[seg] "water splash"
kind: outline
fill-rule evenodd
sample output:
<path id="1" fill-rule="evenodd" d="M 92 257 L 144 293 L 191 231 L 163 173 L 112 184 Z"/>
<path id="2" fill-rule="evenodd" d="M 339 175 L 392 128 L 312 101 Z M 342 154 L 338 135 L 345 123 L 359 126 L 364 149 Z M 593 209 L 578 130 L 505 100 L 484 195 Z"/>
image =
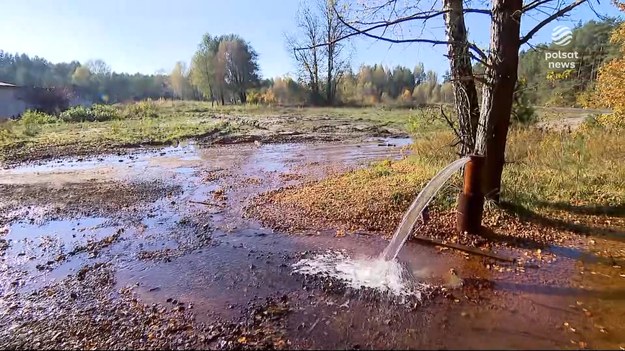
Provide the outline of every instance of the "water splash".
<path id="1" fill-rule="evenodd" d="M 464 157 L 453 162 L 447 166 L 434 176 L 417 196 L 406 213 L 404 215 L 388 246 L 387 246 L 380 257 L 387 261 L 390 261 L 396 258 L 401 248 L 412 231 L 423 210 L 451 176 L 465 165 L 471 159 L 468 157 Z"/>
<path id="2" fill-rule="evenodd" d="M 384 293 L 390 293 L 401 297 L 412 296 L 420 300 L 423 294 L 430 286 L 415 279 L 414 275 L 403 267 L 396 259 L 398 254 L 414 227 L 423 210 L 451 176 L 465 165 L 471 158 L 465 157 L 451 163 L 434 176 L 417 196 L 403 217 L 391 241 L 379 257 L 373 258 L 354 259 L 347 256 L 343 253 L 331 252 L 323 254 L 307 259 L 303 259 L 293 265 L 295 273 L 307 275 L 315 275 L 337 279 L 354 289 L 371 288 Z"/>
<path id="3" fill-rule="evenodd" d="M 420 300 L 423 292 L 431 287 L 427 284 L 415 281 L 409 271 L 396 260 L 388 261 L 379 258 L 351 258 L 341 252 L 327 252 L 307 259 L 303 259 L 293 265 L 294 272 L 305 275 L 314 275 L 336 279 L 344 283 L 348 287 L 356 289 L 369 288 L 382 292 L 402 297 L 415 297 Z"/>

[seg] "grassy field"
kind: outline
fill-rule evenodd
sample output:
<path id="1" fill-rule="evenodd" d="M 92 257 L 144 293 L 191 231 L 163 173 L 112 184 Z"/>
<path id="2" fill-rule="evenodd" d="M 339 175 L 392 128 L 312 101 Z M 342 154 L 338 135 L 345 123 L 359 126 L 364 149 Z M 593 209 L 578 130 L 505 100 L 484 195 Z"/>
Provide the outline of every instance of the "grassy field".
<path id="1" fill-rule="evenodd" d="M 88 122 L 65 122 L 55 117 L 31 118 L 0 123 L 0 160 L 17 160 L 90 153 L 105 152 L 116 148 L 145 144 L 164 144 L 183 139 L 211 135 L 271 135 L 285 133 L 310 135 L 320 130 L 332 133 L 355 128 L 358 132 L 374 134 L 379 130 L 410 131 L 414 133 L 437 130 L 443 127 L 442 121 L 435 119 L 438 110 L 429 108 L 417 110 L 374 108 L 308 108 L 243 105 L 212 106 L 207 102 L 175 101 L 149 101 L 126 105 L 116 105 L 112 107 L 115 117 L 107 120 Z"/>
<path id="2" fill-rule="evenodd" d="M 217 131 L 222 134 L 237 133 L 243 134 L 265 129 L 273 129 L 279 131 L 311 132 L 322 126 L 330 124 L 334 126 L 362 124 L 369 127 L 392 128 L 416 135 L 444 129 L 445 125 L 440 117 L 439 108 L 410 109 L 381 107 L 351 108 L 320 107 L 316 108 L 286 107 L 276 107 L 260 105 L 240 105 L 212 106 L 209 102 L 177 101 L 166 100 L 114 106 L 119 117 L 99 122 L 64 123 L 58 120 L 41 122 L 12 121 L 0 123 L 0 152 L 4 155 L 13 149 L 34 150 L 50 147 L 69 147 L 90 145 L 104 149 L 112 147 L 140 144 L 161 144 L 185 138 L 201 136 Z M 563 115 L 561 110 L 547 109 L 537 109 L 539 120 L 550 120 L 558 117 L 585 116 L 586 112 L 567 109 Z"/>
<path id="3" fill-rule="evenodd" d="M 505 209 L 517 215 L 549 225 L 586 233 L 613 233 L 625 235 L 625 142 L 622 130 L 608 130 L 597 128 L 582 128 L 579 132 L 567 133 L 543 132 L 533 127 L 511 129 L 506 159 L 509 163 L 504 169 L 502 198 Z M 434 132 L 415 141 L 412 155 L 400 161 L 386 161 L 373 164 L 368 168 L 354 171 L 297 187 L 269 193 L 261 202 L 266 206 L 276 206 L 278 212 L 289 211 L 289 218 L 306 218 L 307 222 L 295 223 L 295 228 L 326 223 L 349 230 L 379 231 L 390 233 L 417 194 L 435 173 L 457 157 L 450 145 L 453 136 L 448 132 Z M 438 195 L 433 203 L 434 212 L 448 213 L 453 207 L 462 181 L 457 177 Z M 490 213 L 494 215 L 502 211 L 489 203 Z"/>

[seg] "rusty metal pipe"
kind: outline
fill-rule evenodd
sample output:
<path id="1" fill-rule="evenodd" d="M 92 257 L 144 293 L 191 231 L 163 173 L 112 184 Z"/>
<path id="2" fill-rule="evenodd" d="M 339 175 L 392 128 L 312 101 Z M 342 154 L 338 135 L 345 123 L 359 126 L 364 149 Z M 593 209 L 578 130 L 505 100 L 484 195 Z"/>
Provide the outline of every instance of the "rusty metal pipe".
<path id="1" fill-rule="evenodd" d="M 481 176 L 483 167 L 485 162 L 485 157 L 478 155 L 470 155 L 470 161 L 465 165 L 464 172 L 464 183 L 462 192 L 458 195 L 457 214 L 457 228 L 460 233 L 467 232 L 473 234 L 479 234 L 480 230 L 483 211 L 484 200 L 484 196 L 481 189 Z"/>

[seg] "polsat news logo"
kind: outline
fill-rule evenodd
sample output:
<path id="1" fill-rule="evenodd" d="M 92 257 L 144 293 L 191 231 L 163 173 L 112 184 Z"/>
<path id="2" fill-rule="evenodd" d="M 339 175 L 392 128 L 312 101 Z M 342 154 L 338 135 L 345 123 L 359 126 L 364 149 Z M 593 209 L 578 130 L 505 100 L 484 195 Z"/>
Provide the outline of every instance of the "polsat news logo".
<path id="1" fill-rule="evenodd" d="M 556 26 L 552 31 L 551 37 L 554 44 L 558 46 L 566 46 L 572 42 L 573 36 L 572 30 L 566 26 Z"/>
<path id="2" fill-rule="evenodd" d="M 578 52 L 574 51 L 563 51 L 559 50 L 557 51 L 549 50 L 545 52 L 545 59 L 548 61 L 549 69 L 572 69 L 576 68 L 576 62 L 578 58 Z M 573 32 L 569 27 L 561 25 L 553 28 L 551 36 L 552 42 L 556 47 L 565 47 L 571 43 L 573 39 Z"/>

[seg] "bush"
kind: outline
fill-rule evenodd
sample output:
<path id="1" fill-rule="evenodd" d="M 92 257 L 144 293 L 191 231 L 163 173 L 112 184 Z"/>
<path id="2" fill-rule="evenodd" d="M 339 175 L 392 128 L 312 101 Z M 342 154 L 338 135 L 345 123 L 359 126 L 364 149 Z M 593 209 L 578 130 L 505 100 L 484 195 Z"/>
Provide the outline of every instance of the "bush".
<path id="1" fill-rule="evenodd" d="M 49 124 L 53 124 L 59 122 L 59 121 L 55 116 L 49 115 L 45 113 L 31 110 L 27 110 L 21 117 L 20 122 L 24 127 L 24 134 L 31 137 L 37 135 L 41 129 L 41 125 Z"/>
<path id="2" fill-rule="evenodd" d="M 46 124 L 51 124 L 58 123 L 59 119 L 57 117 L 45 113 L 32 110 L 27 110 L 21 115 L 20 121 L 24 124 L 33 124 L 37 125 Z"/>
<path id="3" fill-rule="evenodd" d="M 625 130 L 625 117 L 617 113 L 613 113 L 609 114 L 596 114 L 588 116 L 584 121 L 578 130 L 579 133 L 583 133 L 593 129 L 600 129 L 610 131 L 620 131 Z"/>
<path id="4" fill-rule="evenodd" d="M 142 101 L 126 105 L 123 113 L 125 118 L 154 118 L 158 117 L 157 109 L 154 102 L 151 100 Z"/>
<path id="5" fill-rule="evenodd" d="M 66 122 L 82 122 L 87 121 L 91 118 L 91 114 L 88 108 L 81 106 L 76 106 L 68 109 L 64 111 L 59 115 L 60 119 Z"/>
<path id="6" fill-rule="evenodd" d="M 537 121 L 537 117 L 534 109 L 530 100 L 527 88 L 525 79 L 521 79 L 518 80 L 514 94 L 514 100 L 512 110 L 512 122 L 522 124 L 532 124 Z"/>
<path id="7" fill-rule="evenodd" d="M 15 139 L 15 134 L 13 130 L 14 121 L 7 121 L 3 122 L 0 122 L 0 144 L 3 144 L 7 143 L 12 140 Z"/>
<path id="8" fill-rule="evenodd" d="M 91 107 L 92 116 L 95 121 L 104 121 L 115 120 L 120 118 L 120 116 L 117 109 L 109 105 L 96 104 Z"/>
<path id="9" fill-rule="evenodd" d="M 107 121 L 117 119 L 119 119 L 119 114 L 114 107 L 106 105 L 94 105 L 89 108 L 82 106 L 76 106 L 64 111 L 59 115 L 60 119 L 66 122 L 82 122 Z"/>

